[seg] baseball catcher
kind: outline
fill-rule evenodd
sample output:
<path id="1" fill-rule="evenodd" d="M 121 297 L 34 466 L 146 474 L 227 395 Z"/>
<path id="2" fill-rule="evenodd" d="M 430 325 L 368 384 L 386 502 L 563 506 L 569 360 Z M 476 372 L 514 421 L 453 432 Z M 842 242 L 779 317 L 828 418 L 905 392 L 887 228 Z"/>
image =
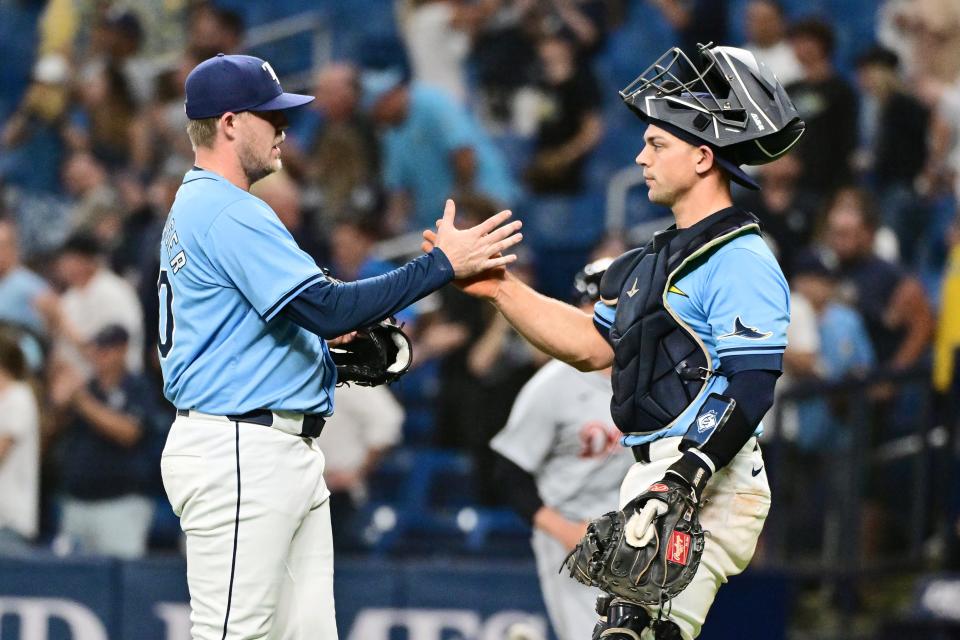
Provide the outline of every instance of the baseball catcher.
<path id="1" fill-rule="evenodd" d="M 636 163 L 642 167 L 650 201 L 670 208 L 677 224 L 655 234 L 649 244 L 621 255 L 605 270 L 592 316 L 533 291 L 502 268 L 459 283 L 467 293 L 490 300 L 517 330 L 540 349 L 585 371 L 612 367 L 611 415 L 635 459 L 620 488 L 620 509 L 595 520 L 564 566 L 576 580 L 602 588 L 594 640 L 696 639 L 721 584 L 748 566 L 770 507 L 770 491 L 758 440 L 764 431 L 760 420 L 773 403 L 775 384 L 781 372 L 789 314 L 789 288 L 776 260 L 762 238 L 756 216 L 732 203 L 731 182 L 749 190 L 760 187 L 740 166 L 765 164 L 783 155 L 800 139 L 805 127 L 788 95 L 773 74 L 747 50 L 702 44 L 693 59 L 678 48 L 670 49 L 619 94 L 629 108 L 648 125 Z"/>

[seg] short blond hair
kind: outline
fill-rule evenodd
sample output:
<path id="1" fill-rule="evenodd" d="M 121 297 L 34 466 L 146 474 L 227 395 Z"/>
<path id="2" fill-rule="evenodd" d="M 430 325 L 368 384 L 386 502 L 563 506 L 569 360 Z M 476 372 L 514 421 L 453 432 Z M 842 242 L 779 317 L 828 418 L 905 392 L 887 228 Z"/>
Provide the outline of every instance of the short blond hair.
<path id="1" fill-rule="evenodd" d="M 213 147 L 216 136 L 219 117 L 210 117 L 212 118 L 194 119 L 189 120 L 187 127 L 187 134 L 195 151 L 199 147 Z"/>

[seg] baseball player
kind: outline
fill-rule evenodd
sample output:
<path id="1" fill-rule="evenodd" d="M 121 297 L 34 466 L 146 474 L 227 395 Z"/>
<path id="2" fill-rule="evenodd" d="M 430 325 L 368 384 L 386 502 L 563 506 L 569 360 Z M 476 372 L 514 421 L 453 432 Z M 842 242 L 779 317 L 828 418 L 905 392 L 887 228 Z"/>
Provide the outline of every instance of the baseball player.
<path id="1" fill-rule="evenodd" d="M 187 131 L 195 151 L 195 167 L 186 174 L 166 222 L 161 245 L 159 350 L 166 396 L 178 409 L 161 460 L 166 493 L 186 535 L 187 577 L 191 600 L 192 633 L 194 640 L 336 638 L 332 584 L 332 541 L 323 457 L 314 440 L 332 411 L 337 372 L 328 347 L 350 339 L 355 330 L 379 321 L 451 281 L 513 261 L 500 253 L 520 241 L 519 222 L 506 223 L 510 212 L 500 212 L 470 230 L 454 228 L 454 203 L 448 200 L 434 250 L 382 276 L 344 284 L 328 277 L 296 244 L 270 207 L 247 191 L 252 183 L 281 168 L 280 149 L 287 123 L 284 111 L 310 102 L 311 96 L 284 93 L 270 64 L 256 57 L 220 54 L 199 64 L 186 78 Z"/>
<path id="2" fill-rule="evenodd" d="M 652 606 L 623 599 L 597 602 L 603 619 L 594 638 L 697 638 L 719 586 L 749 564 L 770 505 L 770 493 L 757 437 L 762 433 L 761 419 L 772 404 L 775 382 L 780 374 L 789 318 L 789 290 L 780 268 L 761 237 L 756 217 L 732 204 L 730 181 L 752 189 L 759 187 L 739 166 L 766 163 L 786 153 L 803 134 L 803 123 L 778 80 L 746 50 L 708 45 L 699 47 L 696 63 L 681 50 L 673 47 L 620 93 L 627 105 L 647 124 L 637 162 L 643 169 L 650 201 L 670 207 L 677 222 L 642 248 L 625 253 L 606 270 L 593 316 L 535 292 L 500 267 L 460 285 L 466 292 L 490 300 L 523 335 L 542 350 L 586 372 L 612 366 L 612 416 L 636 460 L 620 486 L 620 504 L 624 520 L 623 540 L 639 554 L 654 545 L 663 551 L 659 562 L 688 563 L 687 549 L 661 545 L 658 532 L 671 505 L 655 499 L 645 500 L 642 509 L 626 509 L 634 498 L 681 486 L 699 513 L 699 522 L 708 532 L 690 583 L 683 591 Z M 425 231 L 426 249 L 436 234 Z"/>
<path id="3" fill-rule="evenodd" d="M 553 629 L 560 640 L 583 640 L 589 636 L 597 621 L 594 605 L 599 591 L 572 580 L 557 571 L 584 533 L 589 520 L 618 507 L 618 486 L 633 461 L 628 449 L 618 446 L 619 434 L 610 415 L 610 368 L 595 372 L 580 372 L 564 362 L 553 360 L 542 367 L 527 383 L 518 395 L 505 428 L 489 444 L 498 455 L 496 463 L 501 486 L 512 487 L 508 497 L 512 506 L 533 525 L 531 540 L 544 600 Z M 585 311 L 590 311 L 599 298 L 599 281 L 612 259 L 604 258 L 588 264 L 576 277 L 577 305 Z"/>

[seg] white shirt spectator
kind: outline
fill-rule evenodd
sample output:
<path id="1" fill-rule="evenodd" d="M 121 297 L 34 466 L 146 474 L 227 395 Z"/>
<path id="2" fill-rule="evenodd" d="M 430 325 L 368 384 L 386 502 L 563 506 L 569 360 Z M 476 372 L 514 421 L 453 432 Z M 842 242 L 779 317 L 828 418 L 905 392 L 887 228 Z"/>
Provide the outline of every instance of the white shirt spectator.
<path id="1" fill-rule="evenodd" d="M 26 539 L 33 539 L 38 533 L 39 485 L 39 419 L 36 399 L 30 386 L 23 382 L 13 381 L 0 392 L 0 442 L 11 441 L 11 445 L 6 453 L 0 460 L 0 529 L 10 529 Z"/>
<path id="2" fill-rule="evenodd" d="M 135 374 L 143 370 L 144 331 L 142 310 L 135 291 L 129 283 L 108 269 L 101 267 L 89 282 L 82 288 L 72 287 L 63 294 L 61 302 L 63 316 L 80 338 L 88 342 L 96 333 L 110 325 L 121 325 L 128 333 L 130 338 L 126 361 L 128 369 Z M 64 345 L 63 354 L 70 363 L 86 373 L 90 370 L 85 358 L 74 349 Z"/>
<path id="3" fill-rule="evenodd" d="M 453 3 L 445 1 L 425 3 L 407 10 L 401 9 L 401 26 L 404 40 L 411 62 L 414 79 L 423 84 L 441 89 L 463 104 L 467 102 L 467 85 L 464 68 L 464 62 L 470 50 L 470 41 L 467 33 L 453 27 L 452 22 L 456 9 Z"/>

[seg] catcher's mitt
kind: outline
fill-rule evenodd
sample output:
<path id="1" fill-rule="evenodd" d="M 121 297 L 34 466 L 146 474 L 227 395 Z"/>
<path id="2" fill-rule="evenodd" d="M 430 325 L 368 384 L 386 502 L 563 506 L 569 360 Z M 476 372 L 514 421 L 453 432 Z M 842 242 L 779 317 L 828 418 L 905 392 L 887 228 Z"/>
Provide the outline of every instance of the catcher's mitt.
<path id="1" fill-rule="evenodd" d="M 691 490 L 681 482 L 668 477 L 653 485 L 644 493 L 631 501 L 620 511 L 610 512 L 592 521 L 588 526 L 587 533 L 564 563 L 571 576 L 581 582 L 636 603 L 648 605 L 663 605 L 689 585 L 697 571 L 704 548 L 704 534 L 698 518 L 699 506 Z M 653 535 L 644 547 L 635 547 L 628 542 L 625 530 L 628 521 L 650 500 L 659 500 L 667 506 L 656 511 L 661 514 L 653 522 Z"/>
<path id="2" fill-rule="evenodd" d="M 331 355 L 337 368 L 338 383 L 351 383 L 363 386 L 375 386 L 394 382 L 407 372 L 412 360 L 412 347 L 410 339 L 392 317 L 379 323 L 360 330 L 352 341 L 330 349 Z"/>

